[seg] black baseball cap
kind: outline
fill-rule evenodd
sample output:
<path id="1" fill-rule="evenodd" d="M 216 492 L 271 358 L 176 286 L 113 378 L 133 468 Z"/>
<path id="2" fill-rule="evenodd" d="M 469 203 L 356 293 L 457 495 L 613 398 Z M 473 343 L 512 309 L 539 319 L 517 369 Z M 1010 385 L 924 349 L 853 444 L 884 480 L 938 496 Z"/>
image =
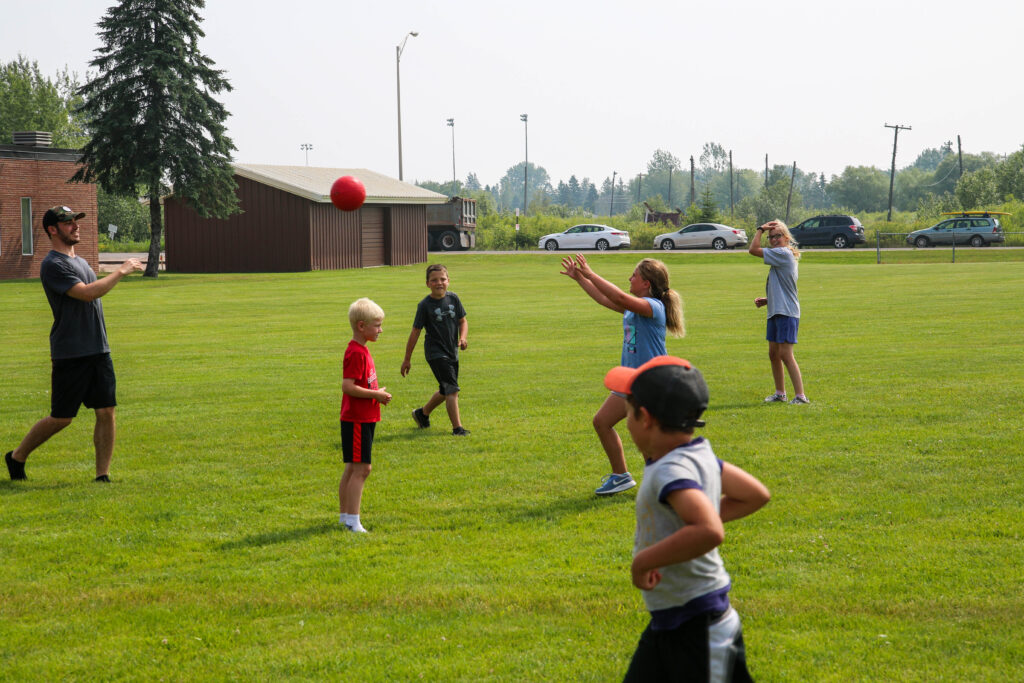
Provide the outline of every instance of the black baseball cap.
<path id="1" fill-rule="evenodd" d="M 607 389 L 632 396 L 634 403 L 645 408 L 666 430 L 687 430 L 697 427 L 703 427 L 706 423 L 699 418 L 707 408 L 709 400 L 709 391 L 702 374 L 685 359 L 669 356 L 658 356 L 637 368 L 615 367 L 605 375 L 604 383 Z"/>
<path id="2" fill-rule="evenodd" d="M 44 227 L 54 226 L 62 222 L 67 222 L 79 220 L 87 215 L 83 212 L 76 212 L 68 206 L 57 206 L 49 208 L 44 215 L 42 223 Z"/>

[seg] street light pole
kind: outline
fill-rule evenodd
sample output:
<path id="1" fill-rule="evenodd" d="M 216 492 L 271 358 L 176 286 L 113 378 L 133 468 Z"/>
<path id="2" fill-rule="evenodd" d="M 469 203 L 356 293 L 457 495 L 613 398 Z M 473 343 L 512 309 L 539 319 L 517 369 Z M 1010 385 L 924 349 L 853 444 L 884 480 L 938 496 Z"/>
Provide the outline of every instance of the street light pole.
<path id="1" fill-rule="evenodd" d="M 403 180 L 402 145 L 401 122 L 400 83 L 400 59 L 409 36 L 415 37 L 419 35 L 417 31 L 410 31 L 396 48 L 396 76 L 397 98 L 398 141 L 399 180 Z"/>
<path id="2" fill-rule="evenodd" d="M 305 161 L 307 167 L 308 165 L 308 152 L 313 149 L 313 145 L 308 143 L 304 143 L 300 145 L 301 149 L 305 151 Z"/>
<path id="3" fill-rule="evenodd" d="M 524 197 L 523 214 L 525 217 L 528 204 L 528 120 L 528 115 L 524 113 L 519 117 L 524 124 L 525 157 L 524 166 Z"/>
<path id="4" fill-rule="evenodd" d="M 457 188 L 457 181 L 455 159 L 455 146 L 454 123 L 454 118 L 447 118 L 447 124 L 452 130 L 452 157 L 453 179 L 453 194 Z"/>

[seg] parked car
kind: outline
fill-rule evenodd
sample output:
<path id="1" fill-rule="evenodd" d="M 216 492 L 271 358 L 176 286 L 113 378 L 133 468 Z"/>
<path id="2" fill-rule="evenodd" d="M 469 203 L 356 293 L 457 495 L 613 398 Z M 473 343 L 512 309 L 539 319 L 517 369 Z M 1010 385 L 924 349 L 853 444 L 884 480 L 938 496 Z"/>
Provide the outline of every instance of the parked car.
<path id="1" fill-rule="evenodd" d="M 856 217 L 848 215 L 819 215 L 804 221 L 789 230 L 799 246 L 830 245 L 836 248 L 845 248 L 866 242 L 863 225 Z"/>
<path id="2" fill-rule="evenodd" d="M 699 223 L 688 225 L 677 231 L 658 235 L 654 240 L 654 245 L 658 248 L 665 250 L 688 248 L 712 248 L 719 250 L 747 245 L 747 237 L 744 231 L 720 224 L 714 223 Z"/>
<path id="3" fill-rule="evenodd" d="M 1005 242 L 1005 236 L 998 219 L 986 212 L 962 212 L 958 217 L 944 220 L 928 228 L 911 232 L 907 235 L 906 242 L 921 249 L 934 245 L 952 245 L 955 239 L 956 244 L 969 244 L 974 247 L 980 247 L 996 242 Z"/>
<path id="4" fill-rule="evenodd" d="M 630 246 L 630 238 L 628 232 L 605 225 L 595 224 L 583 224 L 574 226 L 561 233 L 555 233 L 543 236 L 539 241 L 539 247 L 551 251 L 562 249 L 589 249 L 606 250 L 610 248 L 617 249 Z"/>

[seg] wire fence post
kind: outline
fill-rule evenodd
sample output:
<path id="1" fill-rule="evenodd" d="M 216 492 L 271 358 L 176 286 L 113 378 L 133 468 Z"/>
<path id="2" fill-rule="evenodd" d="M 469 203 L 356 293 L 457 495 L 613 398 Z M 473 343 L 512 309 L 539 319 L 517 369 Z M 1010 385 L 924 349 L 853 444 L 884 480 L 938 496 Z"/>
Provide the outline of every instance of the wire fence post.
<path id="1" fill-rule="evenodd" d="M 956 263 L 956 232 L 954 228 L 951 232 L 952 234 L 952 263 Z"/>
<path id="2" fill-rule="evenodd" d="M 880 231 L 876 229 L 876 265 L 881 263 Z"/>

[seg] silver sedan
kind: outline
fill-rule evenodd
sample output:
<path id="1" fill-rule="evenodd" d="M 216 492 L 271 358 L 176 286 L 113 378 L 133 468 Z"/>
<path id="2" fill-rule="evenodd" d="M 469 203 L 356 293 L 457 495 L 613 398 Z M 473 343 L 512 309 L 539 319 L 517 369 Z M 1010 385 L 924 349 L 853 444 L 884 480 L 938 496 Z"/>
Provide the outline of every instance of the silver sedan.
<path id="1" fill-rule="evenodd" d="M 721 224 L 711 223 L 699 223 L 688 225 L 677 231 L 658 235 L 654 240 L 654 247 L 666 250 L 689 248 L 712 248 L 718 250 L 746 245 L 748 240 L 744 231 Z"/>

